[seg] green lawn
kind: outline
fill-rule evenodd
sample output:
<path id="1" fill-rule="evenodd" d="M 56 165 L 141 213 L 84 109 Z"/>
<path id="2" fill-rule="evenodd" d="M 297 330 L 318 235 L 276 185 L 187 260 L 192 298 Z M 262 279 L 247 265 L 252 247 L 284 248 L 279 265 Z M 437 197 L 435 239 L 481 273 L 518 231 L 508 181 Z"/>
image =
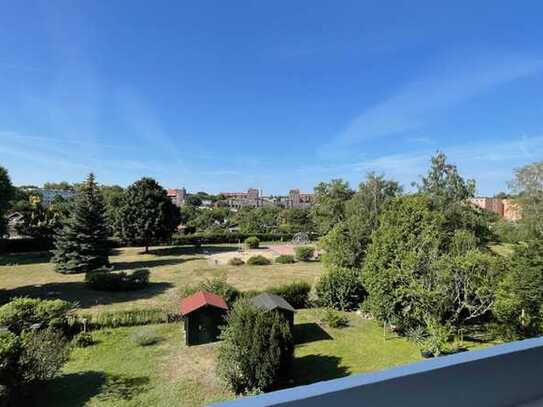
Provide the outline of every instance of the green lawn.
<path id="1" fill-rule="evenodd" d="M 142 248 L 127 248 L 115 250 L 110 260 L 116 270 L 132 270 L 145 267 L 151 271 L 150 286 L 143 290 L 121 293 L 96 292 L 86 287 L 83 275 L 64 275 L 55 272 L 53 265 L 46 254 L 31 254 L 7 256 L 0 256 L 0 303 L 7 301 L 10 297 L 21 296 L 61 298 L 66 300 L 78 302 L 81 308 L 91 312 L 103 310 L 114 310 L 147 307 L 177 308 L 180 287 L 193 284 L 200 280 L 224 275 L 229 283 L 242 290 L 271 288 L 294 280 L 303 280 L 313 284 L 322 272 L 322 265 L 316 262 L 281 265 L 277 264 L 266 266 L 217 266 L 208 263 L 207 254 L 236 250 L 238 246 L 214 245 L 196 249 L 192 247 L 153 247 L 150 254 L 142 254 Z"/>
<path id="2" fill-rule="evenodd" d="M 56 406 L 197 406 L 214 401 L 229 399 L 235 396 L 224 389 L 214 374 L 217 344 L 205 345 L 187 348 L 183 343 L 181 322 L 154 326 L 108 329 L 92 332 L 98 343 L 88 348 L 74 350 L 61 375 L 49 384 L 39 405 Z M 228 282 L 241 290 L 264 289 L 296 280 L 303 280 L 313 284 L 322 272 L 322 265 L 316 262 L 265 266 L 218 266 L 209 264 L 205 255 L 235 249 L 232 245 L 212 245 L 197 250 L 191 247 L 154 248 L 150 254 L 142 254 L 139 248 L 118 249 L 110 259 L 116 270 L 150 269 L 152 286 L 144 290 L 126 293 L 109 293 L 90 290 L 84 284 L 82 275 L 64 275 L 56 273 L 46 255 L 35 254 L 0 257 L 0 303 L 16 295 L 58 298 L 78 302 L 81 309 L 87 312 L 152 307 L 178 308 L 180 288 L 206 278 L 224 276 Z M 387 331 L 386 338 L 377 322 L 364 320 L 354 313 L 348 313 L 349 326 L 342 329 L 331 329 L 319 323 L 319 309 L 301 310 L 296 314 L 294 332 L 296 343 L 295 360 L 291 370 L 291 385 L 306 384 L 345 376 L 355 373 L 374 371 L 420 360 L 420 353 L 415 345 Z M 131 336 L 140 329 L 155 329 L 161 338 L 158 344 L 141 348 L 132 342 Z M 468 347 L 488 346 L 483 343 L 473 342 Z"/>
<path id="3" fill-rule="evenodd" d="M 99 342 L 91 347 L 74 350 L 61 376 L 49 384 L 47 394 L 47 406 L 178 406 L 198 406 L 214 401 L 229 399 L 235 396 L 223 388 L 214 373 L 217 344 L 188 347 L 183 344 L 181 323 L 145 326 L 96 331 L 94 335 Z M 383 337 L 383 330 L 376 322 L 363 320 L 354 313 L 345 314 L 349 317 L 349 326 L 342 329 L 331 329 L 318 324 L 318 310 L 301 310 L 296 314 L 294 334 L 297 342 L 294 365 L 291 370 L 292 385 L 306 384 L 345 376 L 354 373 L 373 371 L 421 360 L 418 347 L 388 332 L 386 341 Z M 132 343 L 131 336 L 138 329 L 155 329 L 162 339 L 156 346 L 140 347 Z"/>

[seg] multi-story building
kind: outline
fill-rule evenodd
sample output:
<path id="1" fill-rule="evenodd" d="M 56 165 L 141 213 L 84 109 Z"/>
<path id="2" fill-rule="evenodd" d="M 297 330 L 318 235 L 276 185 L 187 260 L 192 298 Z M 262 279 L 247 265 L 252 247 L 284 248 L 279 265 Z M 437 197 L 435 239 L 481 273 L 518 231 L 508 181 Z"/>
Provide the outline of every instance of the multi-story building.
<path id="1" fill-rule="evenodd" d="M 167 189 L 167 194 L 170 199 L 171 199 L 172 203 L 178 207 L 181 207 L 184 203 L 186 199 L 187 195 L 186 189 L 184 188 L 180 188 L 182 189 Z"/>
<path id="2" fill-rule="evenodd" d="M 514 201 L 510 199 L 493 198 L 485 197 L 477 197 L 469 199 L 472 204 L 480 208 L 497 214 L 503 218 L 510 221 L 514 221 L 519 220 L 521 216 L 520 209 Z"/>
<path id="3" fill-rule="evenodd" d="M 310 193 L 301 193 L 299 189 L 291 189 L 288 196 L 287 205 L 288 208 L 308 208 L 312 206 L 314 197 L 314 194 Z"/>
<path id="4" fill-rule="evenodd" d="M 254 208 L 264 206 L 264 199 L 259 195 L 261 195 L 259 190 L 255 188 L 249 188 L 247 192 L 223 192 L 218 194 L 224 196 L 224 203 L 227 207 L 234 208 Z"/>
<path id="5" fill-rule="evenodd" d="M 307 193 L 301 193 L 299 189 L 294 189 L 290 190 L 288 196 L 263 196 L 261 192 L 255 188 L 251 188 L 246 192 L 224 192 L 220 194 L 225 198 L 223 202 L 227 207 L 234 208 L 251 208 L 273 206 L 288 208 L 307 208 L 311 206 L 313 202 L 313 194 Z"/>

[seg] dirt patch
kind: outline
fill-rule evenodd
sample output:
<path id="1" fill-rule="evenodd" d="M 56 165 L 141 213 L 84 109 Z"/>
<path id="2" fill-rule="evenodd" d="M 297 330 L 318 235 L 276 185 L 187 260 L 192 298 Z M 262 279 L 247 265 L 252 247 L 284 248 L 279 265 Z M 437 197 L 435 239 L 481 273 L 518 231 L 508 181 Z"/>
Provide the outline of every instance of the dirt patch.
<path id="1" fill-rule="evenodd" d="M 241 258 L 245 263 L 251 256 L 261 255 L 273 261 L 274 258 L 278 256 L 276 252 L 271 250 L 268 248 L 262 248 L 258 249 L 252 249 L 239 251 L 235 251 L 215 254 L 208 257 L 208 262 L 210 265 L 214 265 L 218 266 L 223 265 L 228 265 L 230 260 L 234 258 Z"/>

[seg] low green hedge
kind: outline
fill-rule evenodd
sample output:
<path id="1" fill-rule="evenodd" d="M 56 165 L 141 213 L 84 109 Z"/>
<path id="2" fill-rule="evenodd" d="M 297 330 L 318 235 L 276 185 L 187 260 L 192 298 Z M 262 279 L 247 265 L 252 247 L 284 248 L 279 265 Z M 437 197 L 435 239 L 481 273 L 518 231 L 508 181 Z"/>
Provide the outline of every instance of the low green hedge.
<path id="1" fill-rule="evenodd" d="M 188 245 L 211 244 L 234 243 L 244 242 L 247 238 L 252 237 L 258 238 L 260 242 L 265 241 L 280 241 L 289 242 L 293 239 L 293 234 L 271 233 L 252 234 L 236 233 L 219 233 L 215 234 L 201 233 L 194 233 L 196 234 L 184 235 L 176 235 L 172 236 L 172 244 L 177 245 Z"/>
<path id="2" fill-rule="evenodd" d="M 314 247 L 308 246 L 298 246 L 300 247 L 296 247 L 295 251 L 296 259 L 300 261 L 310 261 L 314 256 L 315 251 Z"/>
<path id="3" fill-rule="evenodd" d="M 280 255 L 275 259 L 275 263 L 282 264 L 292 264 L 296 262 L 296 260 L 294 256 L 290 255 Z"/>
<path id="4" fill-rule="evenodd" d="M 150 272 L 146 269 L 138 269 L 129 274 L 125 272 L 97 271 L 87 273 L 85 279 L 88 286 L 93 289 L 103 291 L 130 291 L 142 289 L 149 285 L 149 278 Z"/>
<path id="5" fill-rule="evenodd" d="M 258 248 L 260 244 L 260 240 L 258 237 L 254 236 L 249 236 L 251 237 L 246 238 L 244 242 L 250 249 L 256 249 Z"/>
<path id="6" fill-rule="evenodd" d="M 246 263 L 248 264 L 246 265 L 270 265 L 271 263 L 271 261 L 267 258 L 261 255 L 255 255 L 257 256 L 253 256 L 249 257 Z"/>
<path id="7" fill-rule="evenodd" d="M 311 289 L 311 285 L 309 283 L 301 281 L 297 281 L 292 283 L 273 288 L 268 290 L 269 293 L 275 294 L 283 298 L 295 308 L 304 308 L 309 306 L 309 294 Z"/>
<path id="8" fill-rule="evenodd" d="M 280 296 L 295 308 L 306 308 L 311 306 L 309 295 L 311 290 L 311 286 L 309 283 L 301 281 L 298 281 L 261 291 L 259 290 L 248 290 L 241 293 L 241 297 L 249 299 L 254 297 L 264 292 L 268 292 Z"/>
<path id="9" fill-rule="evenodd" d="M 138 326 L 143 325 L 164 323 L 177 321 L 180 317 L 176 314 L 171 314 L 162 309 L 154 308 L 148 308 L 144 309 L 136 309 L 116 311 L 108 311 L 91 314 L 77 314 L 72 322 L 73 325 L 78 325 L 82 328 L 84 324 L 87 329 L 95 329 L 112 328 L 128 326 Z"/>

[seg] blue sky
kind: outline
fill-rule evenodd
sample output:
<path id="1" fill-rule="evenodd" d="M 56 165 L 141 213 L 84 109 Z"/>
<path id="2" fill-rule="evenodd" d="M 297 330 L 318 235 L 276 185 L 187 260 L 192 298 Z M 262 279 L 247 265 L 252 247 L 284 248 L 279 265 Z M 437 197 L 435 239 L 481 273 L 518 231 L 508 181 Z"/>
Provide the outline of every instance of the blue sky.
<path id="1" fill-rule="evenodd" d="M 226 191 L 258 187 L 269 193 L 282 193 L 295 186 L 308 191 L 321 180 L 342 177 L 356 187 L 368 171 L 375 170 L 408 185 L 426 171 L 430 155 L 442 149 L 466 176 L 476 178 L 480 195 L 504 191 L 514 168 L 543 158 L 543 3 L 539 1 L 502 2 L 498 1 L 413 2 L 361 1 L 229 1 L 165 2 L 163 1 L 0 1 L 0 165 L 7 167 L 15 184 L 41 184 L 46 181 L 79 181 L 92 170 L 102 183 L 126 185 L 145 175 L 157 178 L 165 187 L 186 186 L 189 190 Z"/>

